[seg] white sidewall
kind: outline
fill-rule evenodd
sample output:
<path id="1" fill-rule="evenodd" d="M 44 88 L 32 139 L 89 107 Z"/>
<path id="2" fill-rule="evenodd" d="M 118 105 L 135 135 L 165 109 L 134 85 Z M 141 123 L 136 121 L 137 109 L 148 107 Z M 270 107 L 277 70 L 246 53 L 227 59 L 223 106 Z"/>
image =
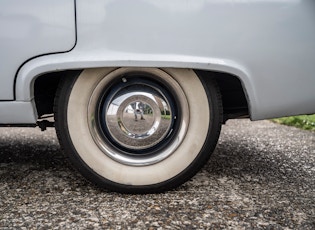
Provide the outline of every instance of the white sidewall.
<path id="1" fill-rule="evenodd" d="M 71 92 L 68 103 L 67 118 L 69 133 L 73 144 L 77 152 L 83 161 L 95 172 L 101 176 L 109 180 L 120 184 L 140 186 L 141 185 L 150 185 L 160 183 L 172 178 L 180 173 L 188 167 L 195 159 L 203 146 L 207 136 L 210 116 L 207 96 L 203 86 L 193 70 L 189 69 L 175 69 L 171 68 L 162 69 L 175 79 L 182 88 L 186 95 L 189 106 L 190 116 L 190 121 L 186 135 L 181 145 L 177 148 L 173 154 L 164 160 L 155 164 L 146 166 L 128 166 L 115 161 L 102 152 L 95 143 L 90 133 L 88 122 L 87 110 L 89 101 L 93 91 L 101 79 L 115 69 L 112 68 L 99 68 L 95 69 L 87 69 L 83 71 L 75 83 Z M 152 70 L 152 69 L 141 68 L 141 71 Z M 130 68 L 130 70 L 137 70 L 137 68 Z"/>

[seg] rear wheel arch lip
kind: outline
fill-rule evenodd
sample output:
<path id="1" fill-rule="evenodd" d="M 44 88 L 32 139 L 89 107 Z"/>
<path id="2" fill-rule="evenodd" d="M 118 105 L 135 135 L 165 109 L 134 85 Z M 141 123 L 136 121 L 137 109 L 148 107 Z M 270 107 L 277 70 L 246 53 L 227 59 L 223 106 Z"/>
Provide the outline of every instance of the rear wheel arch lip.
<path id="1" fill-rule="evenodd" d="M 86 60 L 78 61 L 74 61 L 70 58 L 72 53 L 67 54 L 58 54 L 45 56 L 36 58 L 27 63 L 22 67 L 17 75 L 15 91 L 16 91 L 16 101 L 31 101 L 34 97 L 34 83 L 37 78 L 38 77 L 47 73 L 69 70 L 82 70 L 88 68 L 111 67 L 115 68 L 124 67 L 147 67 L 170 68 L 189 68 L 195 70 L 201 70 L 217 72 L 221 72 L 233 75 L 239 79 L 242 85 L 248 104 L 251 119 L 255 120 L 257 116 L 258 101 L 255 92 L 252 78 L 246 68 L 236 62 L 227 60 L 228 61 L 222 61 L 213 59 L 205 60 L 203 59 L 198 61 L 198 59 L 194 62 L 194 57 L 192 57 L 190 61 L 175 61 L 175 57 L 171 61 L 149 60 L 140 60 L 128 61 L 124 60 L 118 61 L 90 61 Z"/>

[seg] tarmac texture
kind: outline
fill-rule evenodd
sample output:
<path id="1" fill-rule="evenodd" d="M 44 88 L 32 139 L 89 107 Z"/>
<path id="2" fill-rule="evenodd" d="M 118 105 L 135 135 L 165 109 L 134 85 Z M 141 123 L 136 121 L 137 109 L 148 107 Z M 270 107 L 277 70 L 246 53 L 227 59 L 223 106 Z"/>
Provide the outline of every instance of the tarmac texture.
<path id="1" fill-rule="evenodd" d="M 0 128 L 0 229 L 315 229 L 315 132 L 304 131 L 291 127 L 277 125 L 269 121 L 250 122 L 249 120 L 230 120 L 223 127 L 217 148 L 204 168 L 194 178 L 175 190 L 160 194 L 134 195 L 119 194 L 98 189 L 86 181 L 75 171 L 69 168 L 61 151 L 53 127 L 44 132 L 33 128 Z"/>

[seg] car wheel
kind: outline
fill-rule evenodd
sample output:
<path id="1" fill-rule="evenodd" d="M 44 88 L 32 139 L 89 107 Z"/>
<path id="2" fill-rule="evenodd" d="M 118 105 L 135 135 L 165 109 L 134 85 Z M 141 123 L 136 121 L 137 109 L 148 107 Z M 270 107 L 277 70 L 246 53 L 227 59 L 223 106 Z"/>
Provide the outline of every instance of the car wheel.
<path id="1" fill-rule="evenodd" d="M 126 193 L 151 193 L 160 192 L 177 187 L 195 175 L 207 161 L 217 142 L 221 127 L 222 109 L 219 91 L 215 83 L 210 81 L 204 82 L 191 69 L 179 69 L 169 68 L 165 69 L 151 68 L 100 68 L 96 69 L 86 69 L 78 77 L 65 77 L 58 90 L 55 102 L 55 115 L 56 129 L 61 145 L 75 167 L 90 181 L 110 190 Z"/>

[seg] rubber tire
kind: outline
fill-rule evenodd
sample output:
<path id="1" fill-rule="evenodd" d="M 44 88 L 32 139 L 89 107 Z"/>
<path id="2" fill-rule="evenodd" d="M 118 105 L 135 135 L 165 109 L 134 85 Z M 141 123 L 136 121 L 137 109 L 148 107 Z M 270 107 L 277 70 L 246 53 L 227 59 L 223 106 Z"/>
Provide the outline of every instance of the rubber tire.
<path id="1" fill-rule="evenodd" d="M 166 159 L 154 165 L 133 167 L 124 165 L 111 159 L 101 152 L 91 137 L 88 129 L 86 108 L 91 92 L 96 86 L 99 81 L 115 69 L 109 68 L 100 68 L 98 69 L 89 69 L 85 70 L 78 76 L 65 77 L 60 83 L 56 95 L 54 108 L 56 132 L 62 148 L 72 164 L 86 179 L 100 187 L 113 191 L 124 193 L 158 193 L 175 188 L 187 181 L 197 173 L 208 160 L 215 147 L 218 140 L 221 128 L 222 114 L 222 105 L 220 92 L 215 82 L 209 79 L 204 80 L 199 78 L 192 69 L 156 69 L 156 71 L 164 71 L 174 78 L 182 88 L 187 98 L 190 109 L 190 123 L 184 141 L 172 155 Z M 144 72 L 149 68 L 137 68 Z"/>

